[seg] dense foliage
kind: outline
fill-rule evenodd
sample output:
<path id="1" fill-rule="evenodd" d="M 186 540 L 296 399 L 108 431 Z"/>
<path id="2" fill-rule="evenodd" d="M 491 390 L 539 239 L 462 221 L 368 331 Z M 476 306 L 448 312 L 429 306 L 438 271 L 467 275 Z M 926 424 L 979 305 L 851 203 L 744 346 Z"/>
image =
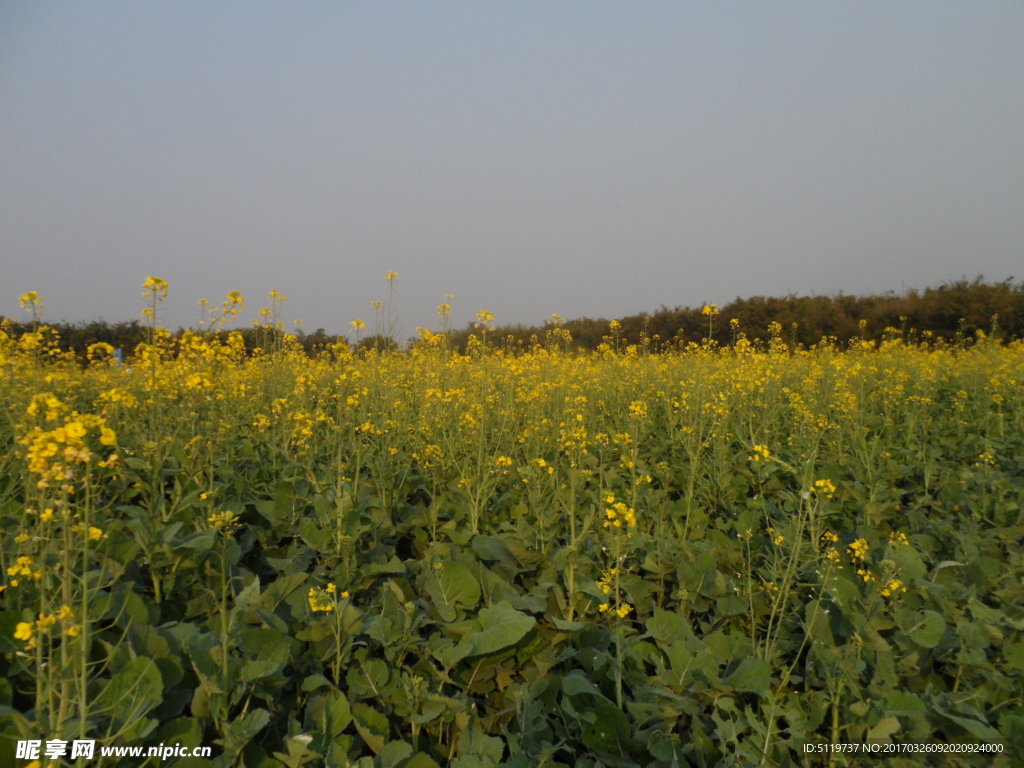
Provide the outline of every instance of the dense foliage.
<path id="1" fill-rule="evenodd" d="M 485 325 L 463 355 L 428 333 L 411 352 L 351 354 L 346 343 L 312 358 L 286 338 L 252 356 L 239 336 L 152 332 L 123 366 L 97 345 L 86 368 L 39 333 L 0 335 L 0 567 L 0 754 L 8 766 L 16 738 L 86 737 L 117 744 L 217 744 L 217 766 L 618 766 L 803 765 L 805 743 L 1000 743 L 1021 753 L 1024 730 L 1024 346 L 985 339 L 910 343 L 894 331 L 886 342 L 792 350 L 778 331 L 761 345 L 702 343 L 656 356 L 611 337 L 601 353 L 575 354 L 557 332 L 523 355 L 492 349 Z M 190 757 L 167 765 L 210 765 Z"/>
<path id="2" fill-rule="evenodd" d="M 781 337 L 790 347 L 802 344 L 807 348 L 825 338 L 844 346 L 863 340 L 882 341 L 890 329 L 897 329 L 910 339 L 939 338 L 951 342 L 972 337 L 979 329 L 991 334 L 994 318 L 998 334 L 1007 339 L 1024 338 L 1024 282 L 987 283 L 980 278 L 947 283 L 920 291 L 870 296 L 757 297 L 739 298 L 721 308 L 721 321 L 712 331 L 712 338 L 722 345 L 730 344 L 734 337 L 733 320 L 753 338 L 767 337 L 770 323 L 778 323 L 783 330 Z M 618 319 L 618 337 L 623 345 L 635 344 L 653 351 L 678 347 L 708 338 L 708 326 L 701 307 L 663 307 L 652 313 L 642 313 Z M 88 346 L 101 341 L 128 352 L 149 339 L 147 324 L 137 321 L 115 323 L 96 320 L 82 323 L 50 323 L 65 350 L 73 350 L 81 361 L 86 359 Z M 320 327 L 310 334 L 299 328 L 294 331 L 294 343 L 312 357 L 339 342 L 363 348 L 388 348 L 394 343 L 384 333 L 364 338 L 330 334 Z M 594 351 L 609 339 L 609 320 L 578 318 L 557 322 L 571 336 L 569 347 Z M 507 348 L 528 349 L 545 338 L 552 329 L 552 322 L 539 326 L 496 326 L 491 336 Z M 280 333 L 260 325 L 237 331 L 249 352 L 265 346 L 268 333 Z M 477 332 L 475 323 L 451 333 L 451 346 L 465 352 L 471 335 Z M 34 324 L 0 316 L 0 322 L 11 336 L 33 331 Z M 229 333 L 214 328 L 211 334 L 224 344 Z M 179 329 L 174 336 L 181 337 L 187 330 Z"/>

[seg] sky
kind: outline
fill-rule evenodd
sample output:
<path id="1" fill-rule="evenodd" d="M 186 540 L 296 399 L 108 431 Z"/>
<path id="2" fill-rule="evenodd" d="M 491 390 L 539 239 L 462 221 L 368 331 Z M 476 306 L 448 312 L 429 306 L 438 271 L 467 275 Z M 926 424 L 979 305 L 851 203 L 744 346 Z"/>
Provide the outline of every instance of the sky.
<path id="1" fill-rule="evenodd" d="M 0 0 L 0 315 L 27 317 L 17 298 L 31 289 L 45 296 L 48 321 L 132 320 L 144 309 L 140 285 L 152 274 L 171 286 L 159 320 L 171 329 L 197 323 L 199 298 L 218 304 L 231 289 L 245 294 L 248 308 L 236 325 L 250 325 L 272 288 L 288 296 L 283 315 L 309 332 L 345 333 L 356 318 L 373 325 L 372 301 L 389 299 L 385 272 L 400 274 L 391 300 L 405 338 L 419 326 L 439 328 L 436 309 L 449 293 L 456 327 L 486 308 L 499 324 L 541 324 L 552 314 L 606 318 L 750 296 L 898 293 L 980 274 L 993 281 L 1024 277 L 1024 5 L 1018 2 L 567 2 L 141 2 L 35 3 Z"/>

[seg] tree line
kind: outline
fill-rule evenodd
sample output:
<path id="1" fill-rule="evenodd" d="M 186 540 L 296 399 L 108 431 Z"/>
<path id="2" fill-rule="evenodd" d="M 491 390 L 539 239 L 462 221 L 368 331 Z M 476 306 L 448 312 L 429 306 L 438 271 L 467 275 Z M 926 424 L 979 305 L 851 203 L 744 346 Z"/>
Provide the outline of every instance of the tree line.
<path id="1" fill-rule="evenodd" d="M 704 306 L 667 308 L 618 318 L 614 330 L 610 319 L 586 317 L 537 325 L 503 325 L 486 329 L 488 346 L 527 350 L 538 344 L 578 350 L 597 350 L 602 343 L 624 348 L 634 344 L 654 352 L 711 339 L 720 346 L 732 344 L 741 333 L 751 340 L 775 335 L 790 346 L 811 346 L 826 338 L 841 346 L 856 339 L 879 340 L 896 332 L 913 341 L 928 336 L 950 342 L 975 336 L 979 331 L 1009 340 L 1024 338 L 1024 282 L 1014 283 L 1012 278 L 993 284 L 980 277 L 972 281 L 960 280 L 902 294 L 763 297 L 738 298 L 709 314 Z M 102 341 L 129 354 L 139 344 L 148 341 L 149 327 L 138 320 L 112 323 L 97 319 L 92 322 L 47 324 L 59 335 L 61 347 L 73 351 L 84 360 L 88 346 Z M 312 356 L 334 345 L 351 343 L 346 335 L 332 335 L 319 328 L 314 333 L 294 332 L 295 342 Z M 208 332 L 224 341 L 229 333 L 240 333 L 248 351 L 268 347 L 268 334 L 281 334 L 275 328 L 251 327 L 234 331 L 222 330 Z M 472 347 L 472 336 L 481 337 L 484 329 L 473 323 L 450 333 L 449 345 L 462 351 Z M 0 328 L 14 337 L 33 330 L 32 324 L 0 316 Z M 394 340 L 371 336 L 360 340 L 359 349 L 395 349 Z M 418 342 L 409 339 L 407 347 Z"/>

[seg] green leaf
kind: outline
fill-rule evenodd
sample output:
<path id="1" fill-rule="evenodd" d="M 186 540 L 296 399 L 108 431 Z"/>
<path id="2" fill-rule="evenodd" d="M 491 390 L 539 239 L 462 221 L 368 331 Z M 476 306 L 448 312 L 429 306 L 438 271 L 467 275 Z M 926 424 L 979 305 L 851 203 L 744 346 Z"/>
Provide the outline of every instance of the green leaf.
<path id="1" fill-rule="evenodd" d="M 350 705 L 345 695 L 339 691 L 333 691 L 328 695 L 326 704 L 327 710 L 327 731 L 333 737 L 338 736 L 353 721 Z"/>
<path id="2" fill-rule="evenodd" d="M 440 575 L 429 574 L 425 587 L 443 620 L 450 622 L 457 618 L 456 608 L 457 603 L 467 608 L 474 608 L 481 598 L 480 585 L 472 573 L 463 564 L 453 561 L 448 561 L 441 566 Z"/>
<path id="3" fill-rule="evenodd" d="M 935 648 L 941 640 L 946 628 L 945 621 L 939 613 L 927 610 L 916 612 L 905 611 L 901 613 L 898 618 L 900 624 L 907 636 L 917 644 L 924 648 Z"/>
<path id="4" fill-rule="evenodd" d="M 411 745 L 404 741 L 392 741 L 385 746 L 377 756 L 374 761 L 375 768 L 395 768 L 407 757 L 412 753 L 413 749 Z"/>
<path id="5" fill-rule="evenodd" d="M 111 716 L 114 724 L 115 731 L 143 716 L 162 701 L 163 682 L 156 664 L 152 659 L 144 657 L 133 658 L 109 680 L 93 704 L 93 710 Z"/>
<path id="6" fill-rule="evenodd" d="M 686 618 L 678 614 L 663 610 L 659 608 L 654 610 L 654 615 L 647 621 L 646 626 L 652 637 L 661 645 L 666 646 L 689 637 L 693 634 L 692 628 Z"/>
<path id="7" fill-rule="evenodd" d="M 891 736 L 899 731 L 901 727 L 900 721 L 895 716 L 890 716 L 882 719 L 872 728 L 867 733 L 867 742 L 887 743 L 891 740 Z"/>
<path id="8" fill-rule="evenodd" d="M 919 697 L 914 694 L 896 690 L 892 690 L 887 694 L 885 702 L 885 710 L 887 715 L 896 716 L 914 716 L 924 714 L 927 709 L 925 704 Z"/>
<path id="9" fill-rule="evenodd" d="M 471 632 L 464 636 L 458 645 L 466 645 L 472 649 L 471 655 L 482 655 L 489 654 L 516 644 L 536 625 L 535 619 L 512 608 L 508 602 L 503 601 L 490 608 L 480 610 L 478 622 L 481 631 Z"/>
<path id="10" fill-rule="evenodd" d="M 388 721 L 385 715 L 363 703 L 357 703 L 351 706 L 351 713 L 357 730 L 374 754 L 380 754 L 387 742 L 390 734 Z"/>
<path id="11" fill-rule="evenodd" d="M 254 736 L 267 726 L 270 720 L 270 715 L 266 709 L 258 708 L 249 712 L 244 719 L 235 720 L 224 727 L 224 738 L 214 742 L 224 746 L 224 752 L 232 762 Z"/>
<path id="12" fill-rule="evenodd" d="M 565 675 L 562 679 L 562 689 L 565 694 L 571 696 L 579 694 L 590 694 L 601 698 L 605 698 L 598 688 L 586 677 L 581 673 L 572 673 Z"/>
<path id="13" fill-rule="evenodd" d="M 404 764 L 403 768 L 440 768 L 439 764 L 428 755 L 422 752 L 419 752 L 414 755 Z"/>
<path id="14" fill-rule="evenodd" d="M 300 689 L 304 692 L 310 692 L 323 687 L 329 687 L 333 688 L 333 684 L 323 676 L 318 674 L 306 676 Z"/>
<path id="15" fill-rule="evenodd" d="M 288 644 L 282 643 L 267 649 L 259 655 L 264 658 L 245 662 L 240 674 L 243 683 L 251 683 L 259 679 L 274 675 L 281 671 L 288 661 L 290 655 Z"/>
<path id="16" fill-rule="evenodd" d="M 501 760 L 504 752 L 504 741 L 500 738 L 487 735 L 476 717 L 471 717 L 459 733 L 457 752 L 459 757 L 451 763 L 453 768 L 488 767 L 496 767 Z"/>
<path id="17" fill-rule="evenodd" d="M 630 732 L 629 721 L 626 715 L 611 703 L 599 703 L 591 710 L 595 716 L 592 722 L 584 723 L 582 738 L 585 745 L 596 752 L 606 754 L 622 754 L 625 750 L 625 745 L 628 741 Z"/>
<path id="18" fill-rule="evenodd" d="M 807 603 L 805 609 L 805 616 L 807 632 L 812 639 L 829 647 L 835 646 L 835 641 L 831 629 L 829 618 L 829 611 L 834 609 L 834 604 L 820 600 L 814 600 Z"/>
<path id="19" fill-rule="evenodd" d="M 755 693 L 764 697 L 770 692 L 771 672 L 768 664 L 763 659 L 755 658 L 748 658 L 742 660 L 737 666 L 735 670 L 723 680 L 724 685 L 738 691 L 746 691 Z"/>

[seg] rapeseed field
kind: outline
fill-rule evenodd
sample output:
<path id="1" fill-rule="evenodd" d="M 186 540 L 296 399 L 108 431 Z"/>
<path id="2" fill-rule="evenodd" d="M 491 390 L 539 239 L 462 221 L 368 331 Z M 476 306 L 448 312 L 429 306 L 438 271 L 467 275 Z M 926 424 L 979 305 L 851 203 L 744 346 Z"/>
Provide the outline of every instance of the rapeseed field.
<path id="1" fill-rule="evenodd" d="M 76 360 L 41 322 L 42 297 L 23 297 L 38 324 L 20 336 L 0 331 L 0 571 L 0 751 L 23 739 L 94 739 L 103 744 L 214 744 L 216 766 L 405 768 L 503 766 L 851 765 L 862 759 L 828 745 L 950 744 L 938 764 L 997 764 L 997 749 L 1024 756 L 1024 347 L 979 336 L 952 345 L 927 337 L 912 344 L 894 329 L 884 342 L 792 348 L 774 324 L 756 341 L 734 326 L 731 345 L 695 344 L 658 351 L 621 344 L 613 322 L 598 353 L 574 353 L 558 323 L 531 347 L 503 347 L 484 311 L 468 350 L 451 349 L 448 334 L 425 331 L 407 351 L 333 345 L 311 359 L 280 328 L 280 293 L 261 314 L 265 344 L 247 352 L 240 336 L 212 333 L 245 305 L 237 292 L 209 313 L 205 326 L 174 336 L 156 324 L 167 283 L 152 277 L 144 284 L 149 340 L 119 360 L 105 343 Z M 889 765 L 919 765 L 922 754 L 895 754 Z M 207 766 L 212 762 L 190 757 L 152 765 Z M 382 305 L 378 333 L 390 333 L 388 307 Z M 705 307 L 711 339 L 717 307 Z"/>

